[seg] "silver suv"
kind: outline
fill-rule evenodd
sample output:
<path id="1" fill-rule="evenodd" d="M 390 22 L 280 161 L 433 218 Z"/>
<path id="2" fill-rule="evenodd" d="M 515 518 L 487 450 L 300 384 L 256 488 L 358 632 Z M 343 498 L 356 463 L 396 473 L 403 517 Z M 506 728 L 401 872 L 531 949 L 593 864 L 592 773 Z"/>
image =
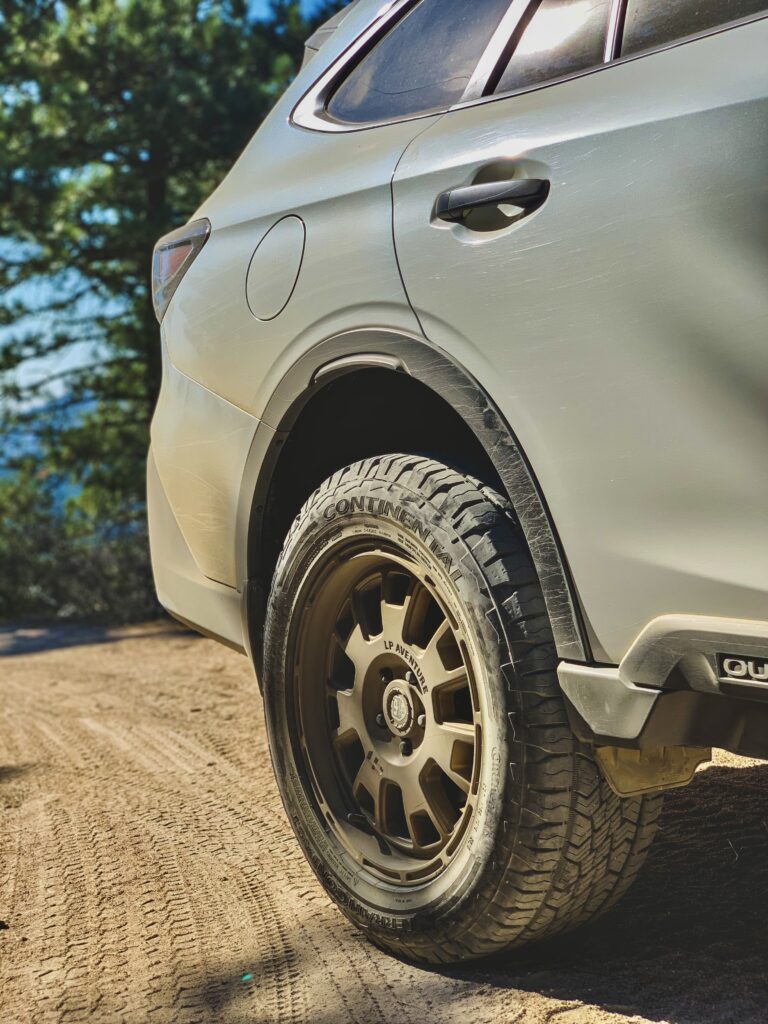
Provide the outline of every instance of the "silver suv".
<path id="1" fill-rule="evenodd" d="M 174 616 L 252 657 L 263 692 L 273 761 L 288 816 L 310 863 L 344 914 L 381 946 L 424 963 L 456 961 L 527 943 L 574 926 L 610 908 L 634 879 L 654 835 L 664 789 L 687 784 L 713 746 L 768 757 L 768 245 L 768 23 L 763 0 L 356 0 L 309 41 L 304 68 L 223 182 L 189 224 L 158 242 L 153 267 L 155 304 L 162 327 L 164 382 L 153 424 L 148 476 L 152 550 L 159 599 Z"/>

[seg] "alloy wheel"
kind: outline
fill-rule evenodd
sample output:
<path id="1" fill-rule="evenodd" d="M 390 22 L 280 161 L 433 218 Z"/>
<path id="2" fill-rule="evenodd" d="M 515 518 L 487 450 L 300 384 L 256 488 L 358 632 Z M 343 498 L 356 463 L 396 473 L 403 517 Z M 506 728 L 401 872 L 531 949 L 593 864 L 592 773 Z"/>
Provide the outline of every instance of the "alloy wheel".
<path id="1" fill-rule="evenodd" d="M 446 868 L 458 848 L 476 802 L 482 741 L 481 713 L 466 627 L 451 610 L 435 577 L 401 551 L 357 547 L 333 554 L 318 568 L 300 618 L 295 677 L 295 695 L 300 749 L 320 812 L 340 842 L 362 866 L 392 884 L 411 885 L 433 878 Z"/>

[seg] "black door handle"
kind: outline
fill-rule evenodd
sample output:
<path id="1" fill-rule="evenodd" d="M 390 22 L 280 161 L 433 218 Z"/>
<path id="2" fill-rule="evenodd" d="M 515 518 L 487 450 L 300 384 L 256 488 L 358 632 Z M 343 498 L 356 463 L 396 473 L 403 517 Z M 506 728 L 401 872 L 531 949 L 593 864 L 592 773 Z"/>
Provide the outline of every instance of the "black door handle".
<path id="1" fill-rule="evenodd" d="M 550 181 L 541 179 L 516 179 L 511 181 L 493 182 L 457 188 L 442 193 L 438 196 L 435 211 L 437 218 L 451 223 L 461 221 L 466 213 L 479 208 L 509 204 L 528 210 L 534 209 L 545 201 L 550 191 Z"/>

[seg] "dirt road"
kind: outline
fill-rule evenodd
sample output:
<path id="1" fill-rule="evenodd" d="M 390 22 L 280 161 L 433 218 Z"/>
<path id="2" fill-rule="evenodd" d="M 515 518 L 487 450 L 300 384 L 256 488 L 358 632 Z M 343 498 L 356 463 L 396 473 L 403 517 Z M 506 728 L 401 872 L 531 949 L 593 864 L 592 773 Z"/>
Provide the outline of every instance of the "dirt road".
<path id="1" fill-rule="evenodd" d="M 660 837 L 641 880 L 621 907 L 597 925 L 523 956 L 510 956 L 460 969 L 424 970 L 399 962 L 370 947 L 332 907 L 303 860 L 286 822 L 271 775 L 260 698 L 245 658 L 161 623 L 114 633 L 95 630 L 0 631 L 0 1021 L 4 1024 L 167 1024 L 380 1023 L 594 1024 L 645 1020 L 696 1024 L 768 1022 L 768 765 L 725 756 L 701 773 L 692 788 L 669 796 Z"/>

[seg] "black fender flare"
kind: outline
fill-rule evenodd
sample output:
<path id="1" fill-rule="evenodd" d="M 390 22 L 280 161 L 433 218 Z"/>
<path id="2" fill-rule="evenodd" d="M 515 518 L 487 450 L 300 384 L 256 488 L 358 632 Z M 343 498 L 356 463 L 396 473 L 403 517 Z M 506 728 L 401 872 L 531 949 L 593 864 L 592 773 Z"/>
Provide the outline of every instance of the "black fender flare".
<path id="1" fill-rule="evenodd" d="M 249 567 L 248 578 L 242 582 L 244 635 L 252 656 L 259 647 L 260 627 L 254 625 L 263 614 L 270 580 L 265 578 L 256 555 L 267 496 L 283 443 L 308 400 L 341 374 L 373 366 L 411 375 L 452 405 L 487 452 L 513 506 L 532 555 L 551 622 L 558 656 L 569 661 L 589 662 L 590 649 L 571 575 L 551 516 L 532 469 L 514 433 L 482 386 L 453 359 L 421 338 L 379 329 L 351 331 L 320 342 L 302 355 L 280 381 L 263 414 L 246 463 L 238 508 L 236 536 L 236 565 Z"/>

